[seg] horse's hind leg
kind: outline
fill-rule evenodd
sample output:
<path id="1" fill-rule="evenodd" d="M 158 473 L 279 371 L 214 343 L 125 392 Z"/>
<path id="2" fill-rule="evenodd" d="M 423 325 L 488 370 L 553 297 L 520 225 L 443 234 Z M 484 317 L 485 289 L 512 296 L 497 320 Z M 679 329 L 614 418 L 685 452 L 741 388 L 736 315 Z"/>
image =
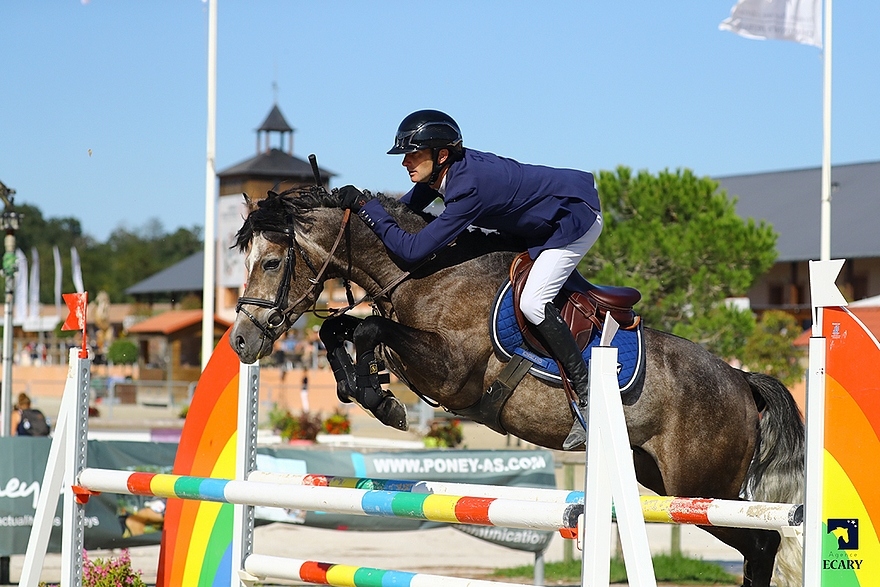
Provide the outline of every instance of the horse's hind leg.
<path id="1" fill-rule="evenodd" d="M 776 554 L 782 539 L 777 531 L 766 530 L 700 526 L 705 530 L 712 534 L 727 544 L 737 549 L 744 556 L 743 577 L 743 587 L 769 587 L 773 572 Z"/>
<path id="2" fill-rule="evenodd" d="M 352 333 L 356 352 L 356 388 L 355 397 L 359 403 L 385 425 L 402 430 L 408 430 L 406 411 L 400 401 L 389 391 L 381 386 L 390 382 L 389 374 L 385 370 L 385 362 L 375 357 L 375 350 L 381 339 L 382 333 L 381 327 L 382 321 L 371 318 L 362 319 Z"/>

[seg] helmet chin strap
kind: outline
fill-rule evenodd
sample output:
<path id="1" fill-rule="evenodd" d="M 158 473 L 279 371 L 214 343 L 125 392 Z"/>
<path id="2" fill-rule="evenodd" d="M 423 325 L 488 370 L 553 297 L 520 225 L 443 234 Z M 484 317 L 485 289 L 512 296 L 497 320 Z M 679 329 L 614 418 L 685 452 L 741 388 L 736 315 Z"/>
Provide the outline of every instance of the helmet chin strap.
<path id="1" fill-rule="evenodd" d="M 439 164 L 438 160 L 440 152 L 444 147 L 432 149 L 432 173 L 427 181 L 428 185 L 433 185 L 437 180 L 440 174 L 445 167 L 449 165 L 450 161 L 449 155 L 443 164 Z"/>

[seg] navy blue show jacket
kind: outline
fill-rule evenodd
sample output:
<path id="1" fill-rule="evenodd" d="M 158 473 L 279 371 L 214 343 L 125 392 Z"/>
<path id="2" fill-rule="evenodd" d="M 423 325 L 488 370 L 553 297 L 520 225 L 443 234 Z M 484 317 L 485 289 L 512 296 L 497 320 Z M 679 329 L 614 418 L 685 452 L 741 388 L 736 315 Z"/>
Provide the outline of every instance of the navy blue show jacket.
<path id="1" fill-rule="evenodd" d="M 543 250 L 566 246 L 584 235 L 595 222 L 600 205 L 593 174 L 582 171 L 525 164 L 489 153 L 466 148 L 462 159 L 451 164 L 447 173 L 444 201 L 445 211 L 418 233 L 412 234 L 402 230 L 377 200 L 371 200 L 362 207 L 360 214 L 392 253 L 408 264 L 415 264 L 449 244 L 470 226 L 496 230 L 523 238 L 533 259 Z M 426 184 L 418 183 L 400 201 L 420 212 L 441 194 Z"/>

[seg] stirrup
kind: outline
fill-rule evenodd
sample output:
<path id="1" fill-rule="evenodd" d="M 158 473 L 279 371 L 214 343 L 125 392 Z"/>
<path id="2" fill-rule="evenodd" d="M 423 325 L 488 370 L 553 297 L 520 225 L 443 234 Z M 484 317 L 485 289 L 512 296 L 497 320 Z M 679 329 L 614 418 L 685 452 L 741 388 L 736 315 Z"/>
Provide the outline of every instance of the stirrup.
<path id="1" fill-rule="evenodd" d="M 585 444 L 587 439 L 586 422 L 583 415 L 582 408 L 586 407 L 585 403 L 578 405 L 578 414 L 574 416 L 574 421 L 571 429 L 562 446 L 564 450 L 568 451 L 573 450 Z"/>

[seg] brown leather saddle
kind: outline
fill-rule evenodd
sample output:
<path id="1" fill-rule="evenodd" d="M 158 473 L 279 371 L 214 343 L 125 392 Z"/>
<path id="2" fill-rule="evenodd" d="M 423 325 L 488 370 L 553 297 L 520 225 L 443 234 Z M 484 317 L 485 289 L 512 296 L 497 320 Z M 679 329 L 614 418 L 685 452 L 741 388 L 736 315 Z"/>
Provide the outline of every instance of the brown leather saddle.
<path id="1" fill-rule="evenodd" d="M 590 283 L 575 270 L 554 301 L 564 321 L 568 324 L 581 351 L 587 347 L 593 335 L 594 328 L 601 331 L 606 316 L 610 314 L 622 329 L 632 329 L 638 326 L 640 318 L 632 308 L 641 298 L 640 292 L 634 288 L 622 286 L 600 286 Z M 513 304 L 516 320 L 526 342 L 535 351 L 545 356 L 553 356 L 543 343 L 541 336 L 533 325 L 526 320 L 520 311 L 520 300 L 523 288 L 533 263 L 527 253 L 522 253 L 515 258 L 510 267 L 510 277 L 513 294 Z"/>

